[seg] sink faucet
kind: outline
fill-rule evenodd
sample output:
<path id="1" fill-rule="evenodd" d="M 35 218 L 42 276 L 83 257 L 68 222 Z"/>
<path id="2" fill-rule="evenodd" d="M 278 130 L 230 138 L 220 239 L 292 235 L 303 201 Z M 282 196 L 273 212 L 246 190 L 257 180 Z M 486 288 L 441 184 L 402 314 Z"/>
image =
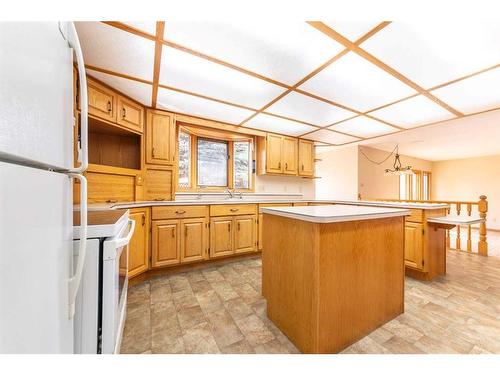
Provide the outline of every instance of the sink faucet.
<path id="1" fill-rule="evenodd" d="M 234 198 L 234 193 L 235 192 L 231 191 L 228 187 L 225 192 L 228 193 L 230 198 Z"/>

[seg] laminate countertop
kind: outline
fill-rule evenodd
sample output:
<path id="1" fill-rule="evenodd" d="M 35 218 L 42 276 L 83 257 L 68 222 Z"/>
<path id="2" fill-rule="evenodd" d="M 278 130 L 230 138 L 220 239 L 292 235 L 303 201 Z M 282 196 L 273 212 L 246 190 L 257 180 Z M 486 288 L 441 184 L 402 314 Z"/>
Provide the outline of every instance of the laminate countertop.
<path id="1" fill-rule="evenodd" d="M 310 203 L 330 205 L 334 204 L 360 206 L 383 207 L 389 207 L 407 209 L 420 209 L 429 210 L 447 208 L 450 206 L 446 204 L 422 203 L 414 203 L 383 201 L 344 200 L 326 199 L 319 200 L 311 199 L 287 199 L 279 198 L 273 199 L 269 198 L 263 199 L 253 199 L 249 197 L 241 199 L 237 198 L 225 199 L 203 200 L 205 199 L 187 200 L 161 201 L 147 201 L 125 202 L 103 203 L 93 203 L 89 204 L 89 210 L 118 209 L 123 209 L 144 207 L 157 206 L 168 206 L 199 205 L 251 204 L 302 203 Z"/>
<path id="2" fill-rule="evenodd" d="M 305 221 L 317 223 L 328 223 L 367 220 L 411 215 L 409 209 L 376 207 L 335 204 L 336 205 L 320 206 L 284 207 L 269 207 L 260 209 L 260 213 L 275 215 Z"/>

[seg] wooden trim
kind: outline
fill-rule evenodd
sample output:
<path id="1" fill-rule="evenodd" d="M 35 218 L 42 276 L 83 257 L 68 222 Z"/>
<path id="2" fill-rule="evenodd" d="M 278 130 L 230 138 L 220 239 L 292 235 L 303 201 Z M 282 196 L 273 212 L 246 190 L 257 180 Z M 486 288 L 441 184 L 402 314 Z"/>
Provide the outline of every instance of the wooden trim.
<path id="1" fill-rule="evenodd" d="M 240 125 L 242 125 L 250 120 L 258 114 L 264 112 L 268 108 L 279 100 L 293 91 L 305 82 L 348 53 L 349 49 L 346 48 L 335 56 L 331 58 L 297 82 L 291 87 L 281 94 L 259 109 L 257 112 L 241 122 Z M 389 22 L 383 22 L 358 39 L 355 43 L 360 44 L 379 31 L 389 24 Z"/>
<path id="2" fill-rule="evenodd" d="M 133 34 L 150 40 L 152 41 L 156 41 L 156 39 L 155 35 L 153 35 L 133 27 L 121 22 L 113 21 L 100 21 L 105 24 Z"/>
<path id="3" fill-rule="evenodd" d="M 318 21 L 308 21 L 308 23 L 319 31 L 340 43 L 353 52 L 364 58 L 394 77 L 412 88 L 416 91 L 430 99 L 459 118 L 464 114 L 453 108 L 436 97 L 411 80 L 366 51 L 337 32 L 322 22 Z"/>
<path id="4" fill-rule="evenodd" d="M 142 83 L 152 85 L 153 83 L 154 82 L 150 81 L 132 76 L 125 74 L 98 67 L 86 64 L 85 63 L 85 68 L 91 70 L 106 74 L 115 76 Z M 113 88 L 113 90 L 115 90 L 116 91 L 117 90 Z"/>
<path id="5" fill-rule="evenodd" d="M 164 33 L 165 21 L 158 21 L 156 24 L 156 33 L 155 48 L 154 61 L 153 74 L 152 93 L 151 106 L 156 109 L 156 104 L 157 100 L 159 79 L 160 70 L 162 53 L 162 45 L 161 41 L 164 37 Z"/>

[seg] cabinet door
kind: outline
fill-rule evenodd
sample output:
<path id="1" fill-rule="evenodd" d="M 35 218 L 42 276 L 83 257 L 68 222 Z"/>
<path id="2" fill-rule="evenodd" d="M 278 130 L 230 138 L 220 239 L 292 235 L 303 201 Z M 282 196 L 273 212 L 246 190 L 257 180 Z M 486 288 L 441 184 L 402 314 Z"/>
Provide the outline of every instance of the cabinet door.
<path id="1" fill-rule="evenodd" d="M 283 137 L 283 174 L 297 175 L 298 148 L 298 142 L 296 138 L 288 137 Z"/>
<path id="2" fill-rule="evenodd" d="M 117 122 L 120 125 L 135 131 L 143 133 L 144 115 L 144 110 L 142 106 L 132 101 L 118 95 L 118 99 L 117 101 L 118 105 Z"/>
<path id="3" fill-rule="evenodd" d="M 148 111 L 147 115 L 146 134 L 146 161 L 147 163 L 168 165 L 173 164 L 175 151 L 175 124 L 173 116 L 174 115 L 162 113 L 155 111 Z"/>
<path id="4" fill-rule="evenodd" d="M 298 144 L 299 163 L 298 167 L 299 169 L 298 173 L 302 176 L 314 176 L 314 143 L 310 141 L 299 139 Z"/>
<path id="5" fill-rule="evenodd" d="M 210 257 L 212 258 L 222 256 L 230 255 L 234 253 L 233 246 L 233 217 L 218 217 L 210 219 Z"/>
<path id="6" fill-rule="evenodd" d="M 163 220 L 161 221 L 153 221 L 152 232 L 152 268 L 176 264 L 180 263 L 180 220 Z"/>
<path id="7" fill-rule="evenodd" d="M 240 253 L 251 252 L 256 250 L 256 217 L 252 215 L 236 216 L 234 219 L 234 253 Z"/>
<path id="8" fill-rule="evenodd" d="M 280 173 L 283 171 L 282 154 L 283 137 L 276 135 L 268 134 L 266 144 L 266 172 L 271 173 Z"/>
<path id="9" fill-rule="evenodd" d="M 172 200 L 172 170 L 156 168 L 148 166 L 145 173 L 145 182 L 144 199 L 147 200 L 163 201 L 164 200 Z"/>
<path id="10" fill-rule="evenodd" d="M 422 224 L 406 222 L 405 227 L 405 265 L 414 268 L 419 269 L 423 268 L 422 262 L 423 258 L 423 228 Z"/>
<path id="11" fill-rule="evenodd" d="M 93 81 L 89 80 L 88 83 L 88 111 L 90 115 L 93 115 L 106 120 L 114 122 L 116 121 L 116 94 L 111 90 Z"/>
<path id="12" fill-rule="evenodd" d="M 130 219 L 135 220 L 135 230 L 129 246 L 129 262 L 128 277 L 130 278 L 147 271 L 148 267 L 149 253 L 148 255 L 149 223 L 149 208 L 142 208 L 140 209 L 132 209 L 130 215 L 129 214 Z"/>
<path id="13" fill-rule="evenodd" d="M 207 258 L 208 253 L 207 236 L 208 238 L 207 220 L 204 218 L 194 218 L 192 219 L 185 219 L 181 221 L 181 229 L 182 233 L 181 246 L 181 262 L 183 263 L 202 260 Z"/>

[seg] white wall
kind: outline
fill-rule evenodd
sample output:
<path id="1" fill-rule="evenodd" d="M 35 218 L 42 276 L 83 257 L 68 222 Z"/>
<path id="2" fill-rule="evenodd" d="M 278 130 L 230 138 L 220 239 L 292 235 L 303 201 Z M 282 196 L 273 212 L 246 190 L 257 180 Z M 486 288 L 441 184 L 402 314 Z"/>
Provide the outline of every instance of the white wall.
<path id="1" fill-rule="evenodd" d="M 324 151 L 317 147 L 316 155 L 321 161 L 317 162 L 316 169 L 316 175 L 322 177 L 316 180 L 316 199 L 346 199 L 350 200 L 357 199 L 358 171 L 358 146 L 350 146 L 352 147 L 341 148 Z"/>
<path id="2" fill-rule="evenodd" d="M 362 199 L 379 199 L 383 198 L 390 199 L 399 199 L 399 176 L 385 176 L 385 169 L 392 169 L 395 158 L 395 154 L 386 161 L 380 165 L 376 165 L 368 160 L 365 155 L 376 162 L 384 160 L 389 154 L 389 152 L 384 151 L 364 146 L 359 146 L 360 150 L 358 157 L 358 191 L 361 195 Z M 400 160 L 403 166 L 410 165 L 413 169 L 427 171 L 432 171 L 432 162 L 404 155 L 400 155 Z M 363 151 L 364 155 L 360 152 Z"/>
<path id="3" fill-rule="evenodd" d="M 295 176 L 278 176 L 264 175 L 258 176 L 257 174 L 255 182 L 255 193 L 272 193 L 293 194 L 295 193 L 302 194 L 304 198 L 311 199 L 315 198 L 315 187 L 313 179 L 306 179 Z"/>
<path id="4" fill-rule="evenodd" d="M 486 195 L 488 199 L 487 228 L 500 229 L 500 155 L 482 157 L 432 162 L 432 199 L 439 200 L 464 200 L 477 201 L 480 195 Z"/>

